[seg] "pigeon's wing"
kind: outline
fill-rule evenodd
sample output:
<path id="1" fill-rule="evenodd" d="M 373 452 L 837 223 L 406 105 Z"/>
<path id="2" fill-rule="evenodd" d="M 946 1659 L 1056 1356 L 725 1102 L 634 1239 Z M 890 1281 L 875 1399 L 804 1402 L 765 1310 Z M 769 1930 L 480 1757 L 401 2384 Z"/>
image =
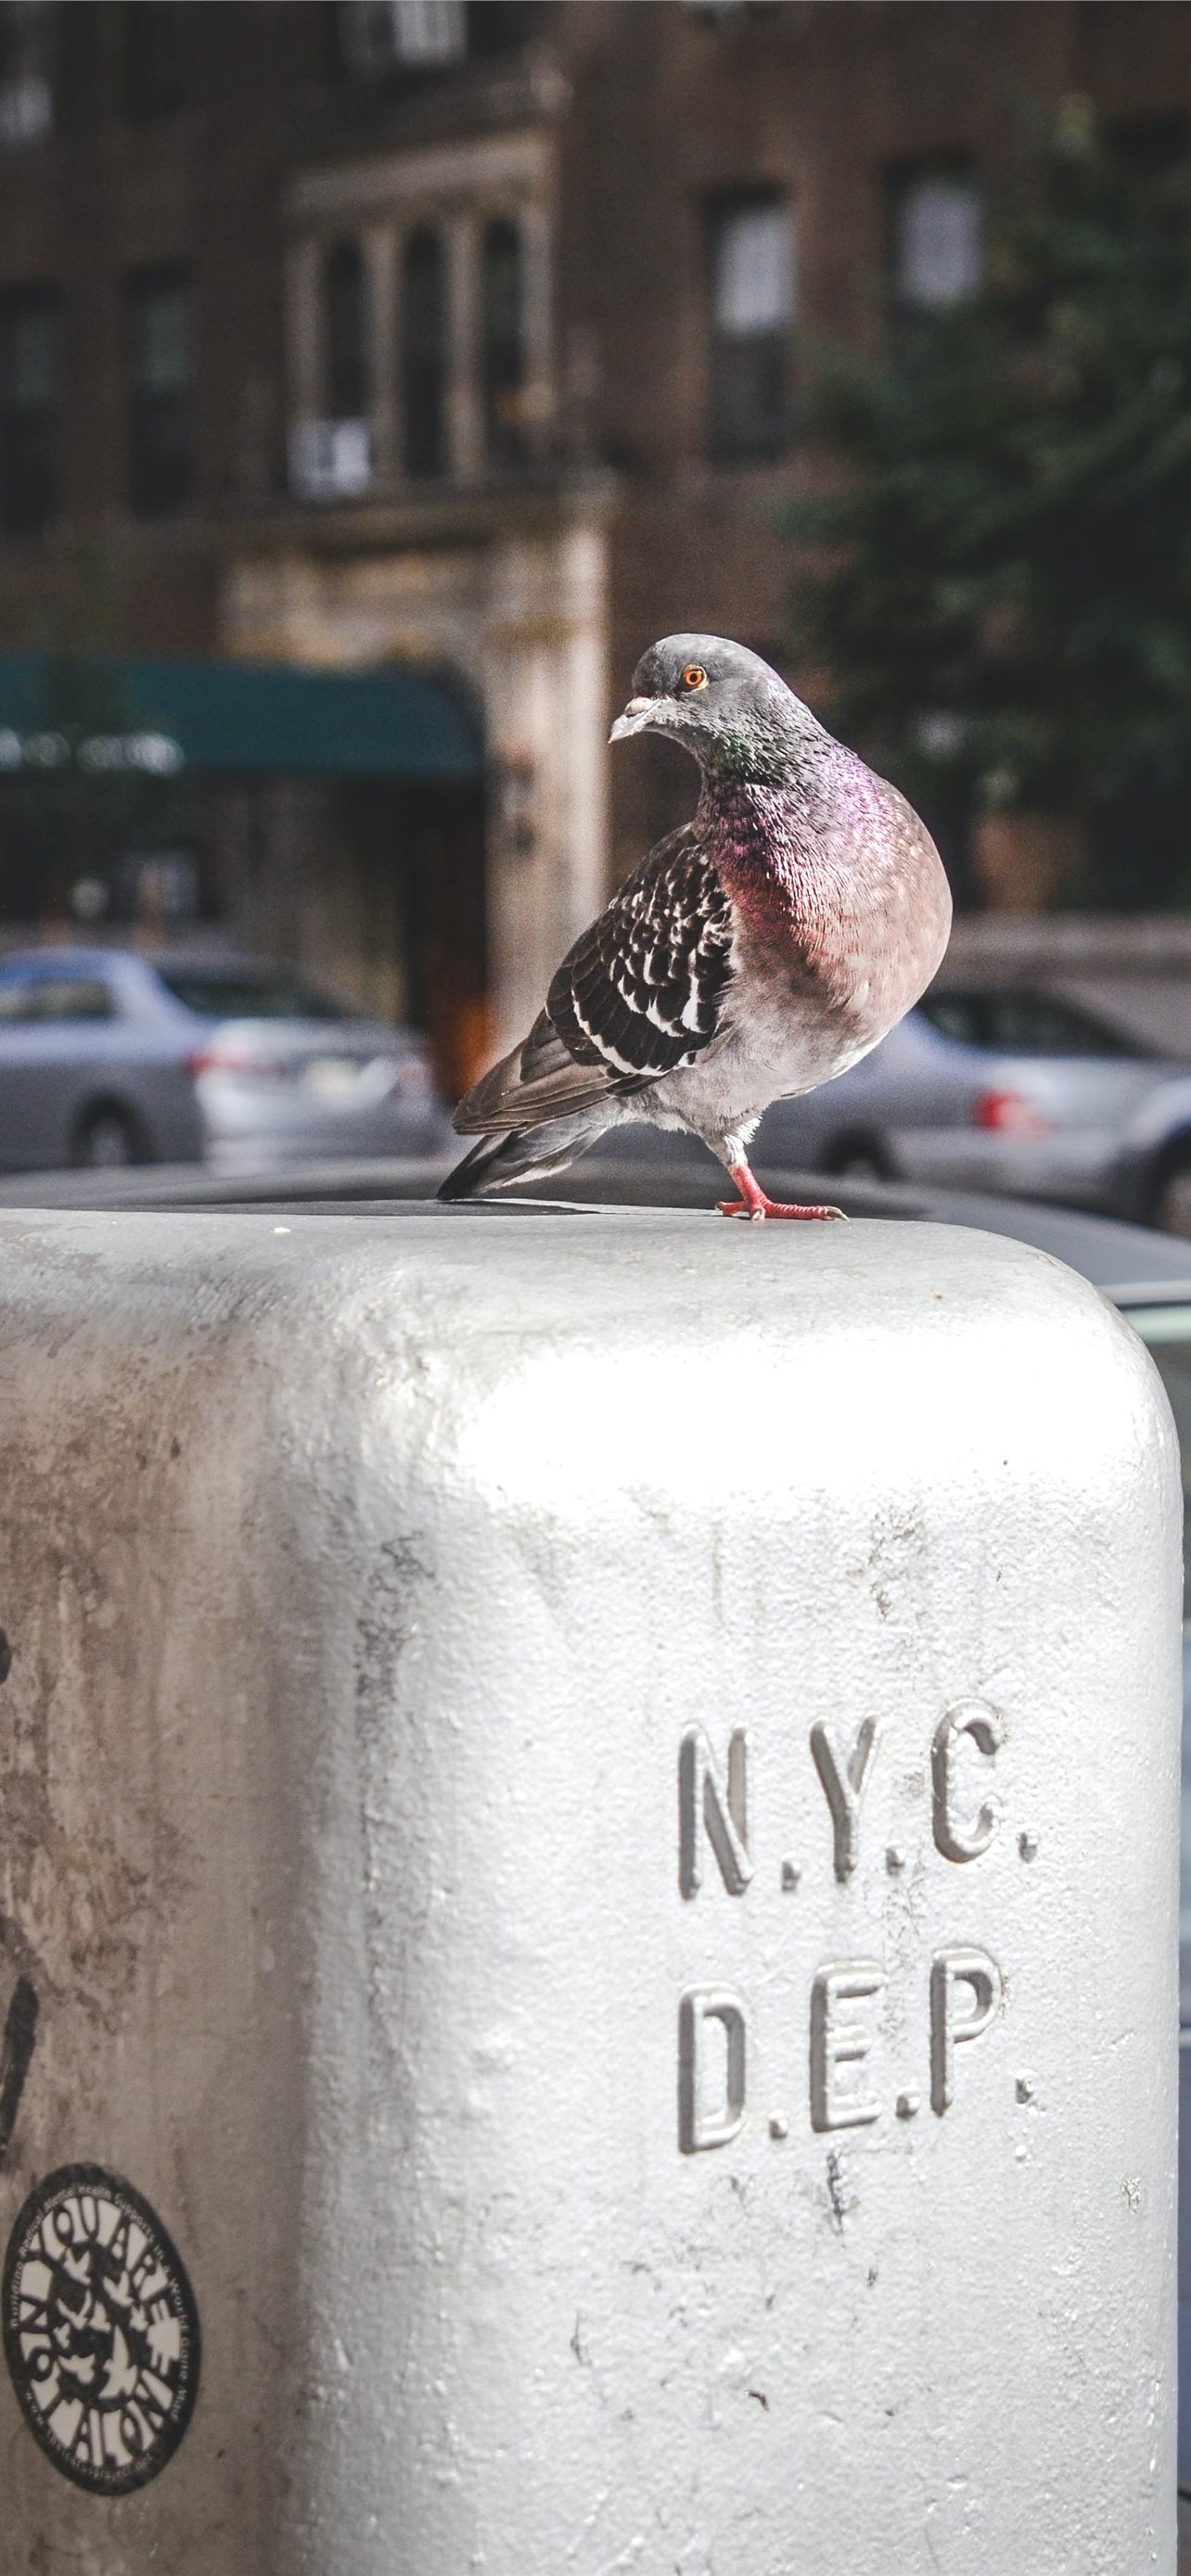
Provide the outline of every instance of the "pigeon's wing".
<path id="1" fill-rule="evenodd" d="M 547 1002 L 526 1039 L 484 1077 L 463 1099 L 453 1121 L 459 1133 L 484 1133 L 534 1125 L 584 1109 L 612 1095 L 632 1094 L 696 1060 L 724 1029 L 732 973 L 733 912 L 730 896 L 690 823 L 661 842 L 569 952 L 550 984 Z"/>

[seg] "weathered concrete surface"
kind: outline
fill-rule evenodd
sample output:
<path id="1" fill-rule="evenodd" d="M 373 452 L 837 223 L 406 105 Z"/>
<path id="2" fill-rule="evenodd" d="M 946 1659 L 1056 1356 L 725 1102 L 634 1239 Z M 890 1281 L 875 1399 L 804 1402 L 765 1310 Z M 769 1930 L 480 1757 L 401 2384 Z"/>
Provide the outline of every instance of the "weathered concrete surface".
<path id="1" fill-rule="evenodd" d="M 41 2177 L 82 2162 L 127 2180 L 166 2227 L 193 2286 L 204 2351 L 194 2419 L 161 2475 L 128 2496 L 82 2490 L 37 2446 L 0 2367 L 5 2564 L 52 2576 L 671 2576 L 940 2576 L 1172 2576 L 1178 1490 L 1171 1430 L 1147 1357 L 1117 1316 L 1051 1259 L 1002 1240 L 911 1226 L 746 1229 L 695 1216 L 468 1209 L 360 1217 L 0 1215 L 0 1616 L 13 1656 L 0 1696 L 0 2018 L 22 1976 L 41 2008 L 0 2183 L 0 2242 Z M 94 2366 L 111 2369 L 114 2283 Z"/>

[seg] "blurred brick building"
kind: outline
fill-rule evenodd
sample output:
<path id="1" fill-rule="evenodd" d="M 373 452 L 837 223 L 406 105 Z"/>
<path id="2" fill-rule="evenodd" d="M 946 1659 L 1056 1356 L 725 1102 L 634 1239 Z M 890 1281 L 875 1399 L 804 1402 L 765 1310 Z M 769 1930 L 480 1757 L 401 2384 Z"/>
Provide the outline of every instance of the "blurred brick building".
<path id="1" fill-rule="evenodd" d="M 528 1014 L 556 957 L 618 875 L 683 808 L 680 755 L 654 744 L 607 762 L 606 729 L 644 644 L 677 625 L 725 630 L 780 656 L 790 565 L 774 516 L 794 472 L 789 421 L 803 347 L 830 336 L 872 342 L 897 306 L 962 297 L 981 274 L 984 202 L 1022 150 L 1022 101 L 1086 92 L 1143 161 L 1176 153 L 1191 121 L 1191 12 L 1177 0 L 967 0 L 702 0 L 128 0 L 12 0 L 0 10 L 0 657 L 25 654 L 54 622 L 68 633 L 82 554 L 99 548 L 119 575 L 119 653 L 146 659 L 241 663 L 432 674 L 463 703 L 483 750 L 474 776 L 349 771 L 296 720 L 271 769 L 207 744 L 192 871 L 171 879 L 223 935 L 288 949 L 379 1002 L 427 1016 L 455 1073 Z M 12 921 L 37 900 L 0 803 L 0 914 Z"/>

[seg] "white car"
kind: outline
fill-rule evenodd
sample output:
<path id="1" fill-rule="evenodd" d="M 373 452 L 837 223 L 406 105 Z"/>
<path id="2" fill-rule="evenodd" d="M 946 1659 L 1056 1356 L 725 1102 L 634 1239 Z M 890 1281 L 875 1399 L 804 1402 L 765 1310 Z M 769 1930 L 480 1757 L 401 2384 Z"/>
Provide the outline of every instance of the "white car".
<path id="1" fill-rule="evenodd" d="M 1191 1078 L 1191 1070 L 1060 997 L 1033 990 L 965 990 L 940 986 L 932 989 L 882 1044 L 850 1072 L 803 1098 L 776 1102 L 763 1119 L 752 1154 L 759 1172 L 790 1163 L 837 1175 L 864 1172 L 926 1184 L 1009 1192 L 1169 1222 L 1161 1197 L 1172 1127 L 1191 1132 Z"/>
<path id="2" fill-rule="evenodd" d="M 420 1036 L 365 1016 L 283 965 L 241 958 L 147 957 L 113 949 L 62 947 L 0 955 L 0 1168 L 15 1170 L 205 1161 L 225 1170 L 267 1169 L 294 1157 L 420 1156 L 440 1151 L 450 1130 L 427 1048 Z"/>

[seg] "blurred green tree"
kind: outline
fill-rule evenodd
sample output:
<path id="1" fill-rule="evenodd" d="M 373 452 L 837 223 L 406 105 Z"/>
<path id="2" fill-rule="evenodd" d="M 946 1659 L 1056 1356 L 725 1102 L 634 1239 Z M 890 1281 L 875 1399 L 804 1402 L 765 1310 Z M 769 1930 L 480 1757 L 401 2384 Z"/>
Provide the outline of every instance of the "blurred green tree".
<path id="1" fill-rule="evenodd" d="M 1141 173 L 1107 144 L 1086 101 L 1070 100 L 1038 135 L 1035 180 L 1024 204 L 994 212 L 984 287 L 970 302 L 896 325 L 880 360 L 828 351 L 817 366 L 804 409 L 804 437 L 839 461 L 829 484 L 793 503 L 789 523 L 805 548 L 793 618 L 797 655 L 824 672 L 833 721 L 934 814 L 1002 815 L 1074 823 L 1064 899 L 1122 906 L 1191 899 L 1191 241 L 1188 166 Z"/>

